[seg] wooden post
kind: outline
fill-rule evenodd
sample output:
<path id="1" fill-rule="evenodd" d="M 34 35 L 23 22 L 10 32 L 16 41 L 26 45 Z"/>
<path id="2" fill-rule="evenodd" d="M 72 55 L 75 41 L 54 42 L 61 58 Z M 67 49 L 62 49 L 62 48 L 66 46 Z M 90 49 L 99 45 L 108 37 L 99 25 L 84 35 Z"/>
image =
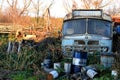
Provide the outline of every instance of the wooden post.
<path id="1" fill-rule="evenodd" d="M 7 52 L 10 53 L 11 47 L 11 41 L 9 41 L 8 44 Z"/>

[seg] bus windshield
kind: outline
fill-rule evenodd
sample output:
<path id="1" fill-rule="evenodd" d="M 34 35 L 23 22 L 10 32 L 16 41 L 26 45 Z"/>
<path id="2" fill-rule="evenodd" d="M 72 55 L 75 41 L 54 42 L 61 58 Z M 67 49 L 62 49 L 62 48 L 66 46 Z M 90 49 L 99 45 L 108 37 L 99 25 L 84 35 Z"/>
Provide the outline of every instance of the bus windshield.
<path id="1" fill-rule="evenodd" d="M 94 19 L 88 18 L 90 19 L 74 19 L 67 21 L 64 22 L 63 27 L 63 32 L 62 30 L 63 34 L 63 35 L 67 35 L 78 34 L 86 34 L 84 33 L 93 34 L 100 35 L 108 37 L 111 37 L 111 32 L 112 28 L 111 25 L 112 23 L 108 21 L 98 19 Z M 87 27 L 86 25 L 87 23 Z"/>

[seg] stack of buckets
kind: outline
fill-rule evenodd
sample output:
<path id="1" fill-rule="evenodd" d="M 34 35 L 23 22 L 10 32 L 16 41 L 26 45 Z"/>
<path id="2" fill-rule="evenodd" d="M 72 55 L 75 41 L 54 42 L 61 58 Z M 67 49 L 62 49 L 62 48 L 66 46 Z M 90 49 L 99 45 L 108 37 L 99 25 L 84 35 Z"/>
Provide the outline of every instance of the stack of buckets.
<path id="1" fill-rule="evenodd" d="M 71 67 L 72 73 L 76 73 L 81 71 L 81 67 L 86 66 L 87 62 L 87 52 L 81 51 L 79 51 L 75 50 L 73 54 L 72 65 L 72 69 Z"/>

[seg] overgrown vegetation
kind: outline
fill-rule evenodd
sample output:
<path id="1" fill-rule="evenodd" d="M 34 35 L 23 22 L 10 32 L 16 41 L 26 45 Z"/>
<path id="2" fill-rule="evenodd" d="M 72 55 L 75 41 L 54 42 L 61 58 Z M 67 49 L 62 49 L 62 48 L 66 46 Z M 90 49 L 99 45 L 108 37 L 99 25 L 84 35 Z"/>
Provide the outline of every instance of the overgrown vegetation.
<path id="1" fill-rule="evenodd" d="M 45 57 L 46 57 L 48 52 L 52 55 L 53 61 L 54 63 L 54 61 L 62 59 L 62 57 L 60 47 L 61 42 L 60 41 L 58 38 L 47 38 L 41 42 L 37 43 L 37 45 L 30 47 L 32 46 L 23 46 L 21 52 L 18 54 L 14 52 L 15 53 L 10 52 L 12 53 L 7 53 L 7 41 L 5 41 L 3 37 L 1 39 L 5 42 L 1 42 L 0 53 L 0 70 L 4 72 L 6 74 L 7 74 L 7 71 L 9 71 L 9 75 L 8 76 L 14 80 L 25 80 L 23 79 L 30 80 L 38 80 L 38 78 L 41 78 L 41 80 L 43 76 L 41 74 L 45 75 L 42 71 L 40 65 L 43 61 Z M 6 77 L 6 75 L 2 75 L 4 76 L 1 77 Z M 31 75 L 25 75 L 29 73 Z M 44 78 L 43 80 L 45 80 L 45 77 Z M 31 70 L 31 74 L 30 72 Z M 0 75 L 1 76 L 2 73 Z M 16 74 L 13 74 L 14 73 Z"/>
<path id="2" fill-rule="evenodd" d="M 61 52 L 61 40 L 58 38 L 51 37 L 47 38 L 40 42 L 36 43 L 37 45 L 30 47 L 32 46 L 23 46 L 21 52 L 19 54 L 15 53 L 9 53 L 9 55 L 6 51 L 7 47 L 7 37 L 3 36 L 1 36 L 0 41 L 1 41 L 0 48 L 0 79 L 3 78 L 8 78 L 14 80 L 45 80 L 47 75 L 41 68 L 41 64 L 45 58 L 47 56 L 48 52 L 52 55 L 52 58 L 53 62 L 58 61 L 63 61 L 61 62 L 62 64 L 66 61 L 63 56 Z M 116 54 L 115 59 L 115 63 L 112 67 L 112 69 L 110 68 L 107 69 L 100 65 L 100 59 L 99 61 L 100 56 L 96 56 L 100 53 L 96 52 L 97 53 L 88 57 L 88 65 L 91 64 L 97 64 L 97 67 L 99 71 L 100 77 L 98 78 L 93 79 L 96 80 L 114 80 L 112 76 L 111 75 L 111 70 L 114 69 L 118 71 L 118 73 L 120 73 L 120 66 L 119 61 L 120 63 L 119 54 Z M 62 77 L 57 78 L 57 80 L 69 80 L 69 77 L 64 76 L 60 76 Z M 93 60 L 94 57 L 94 62 Z"/>

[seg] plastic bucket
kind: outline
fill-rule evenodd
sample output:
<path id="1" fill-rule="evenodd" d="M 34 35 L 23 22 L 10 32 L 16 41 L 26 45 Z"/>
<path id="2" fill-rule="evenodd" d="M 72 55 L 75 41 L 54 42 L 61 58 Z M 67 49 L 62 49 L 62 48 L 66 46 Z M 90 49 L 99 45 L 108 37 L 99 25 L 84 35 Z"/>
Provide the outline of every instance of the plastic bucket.
<path id="1" fill-rule="evenodd" d="M 101 58 L 100 61 L 101 59 L 101 64 L 105 66 L 103 67 L 107 67 L 105 68 L 110 67 L 114 64 L 114 55 L 112 54 L 101 54 Z"/>
<path id="2" fill-rule="evenodd" d="M 80 72 L 81 71 L 81 67 L 84 66 L 86 66 L 87 60 L 87 52 L 79 51 L 74 51 L 72 63 L 72 72 L 77 73 L 75 72 Z"/>

